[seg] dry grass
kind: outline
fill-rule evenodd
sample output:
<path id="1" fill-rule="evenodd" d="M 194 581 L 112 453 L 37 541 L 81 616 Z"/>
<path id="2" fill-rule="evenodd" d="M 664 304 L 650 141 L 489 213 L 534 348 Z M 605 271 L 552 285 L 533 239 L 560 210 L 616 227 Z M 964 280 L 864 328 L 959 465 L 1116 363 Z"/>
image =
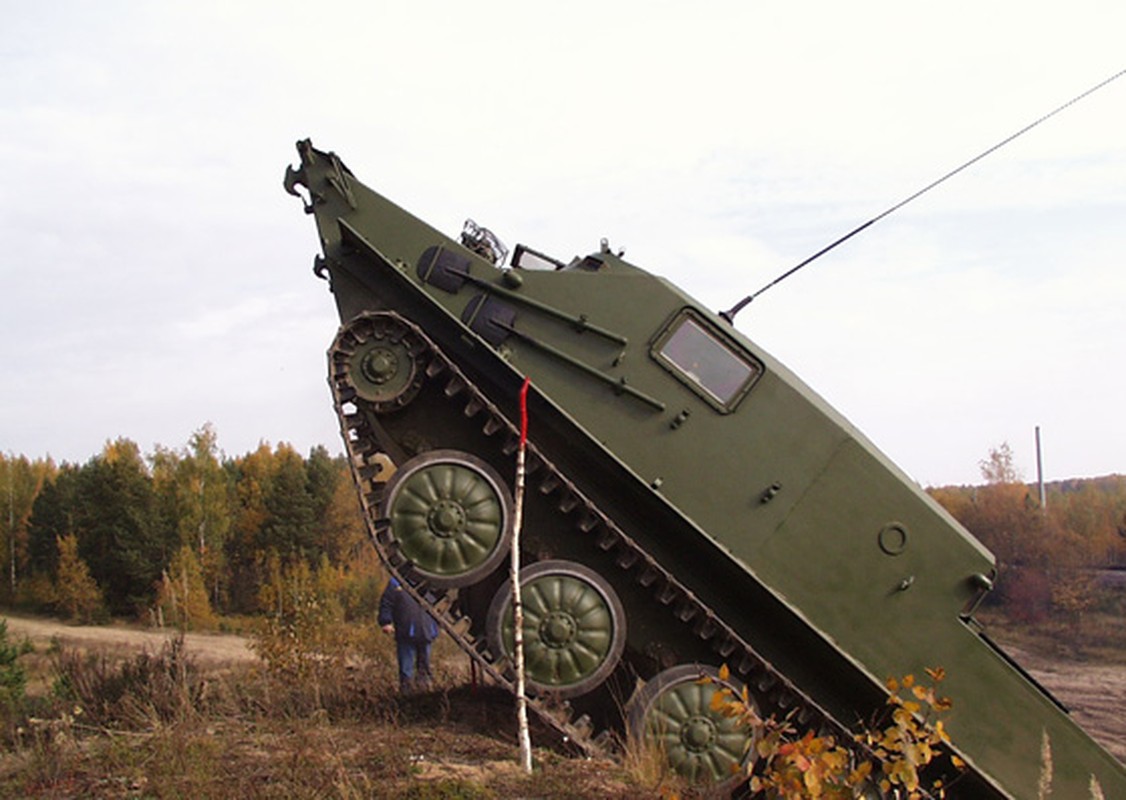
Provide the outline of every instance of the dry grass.
<path id="1" fill-rule="evenodd" d="M 638 786 L 618 765 L 573 757 L 561 749 L 537 748 L 533 776 L 519 770 L 512 700 L 504 691 L 464 685 L 464 657 L 441 644 L 434 692 L 399 698 L 390 644 L 373 639 L 366 657 L 335 661 L 341 668 L 319 674 L 316 687 L 283 679 L 263 665 L 202 669 L 175 640 L 158 653 L 81 652 L 64 648 L 40 649 L 26 657 L 34 688 L 22 708 L 6 716 L 0 760 L 0 797 L 44 798 L 409 798 L 420 800 L 509 797 L 626 798 L 640 795 Z M 535 743 L 553 744 L 550 731 L 533 730 Z"/>
<path id="2" fill-rule="evenodd" d="M 176 640 L 156 652 L 122 648 L 83 650 L 41 644 L 20 659 L 29 672 L 29 695 L 21 707 L 0 715 L 0 797 L 53 798 L 377 798 L 432 800 L 526 797 L 574 798 L 702 797 L 671 774 L 660 752 L 627 747 L 623 765 L 577 758 L 543 728 L 533 729 L 536 770 L 528 777 L 519 768 L 512 698 L 500 690 L 467 686 L 467 659 L 446 638 L 439 641 L 435 654 L 435 691 L 407 698 L 398 697 L 392 642 L 361 630 L 340 638 L 347 655 L 272 668 L 262 661 L 235 665 L 196 662 Z"/>
<path id="3" fill-rule="evenodd" d="M 986 625 L 991 636 L 1002 644 L 1050 656 L 1095 662 L 1120 663 L 1126 650 L 1126 626 L 1122 625 L 1122 615 L 1102 612 L 1088 612 L 1077 618 L 1050 618 L 1034 625 L 1023 624 L 1007 616 L 1000 609 L 988 609 L 979 612 L 977 616 Z"/>

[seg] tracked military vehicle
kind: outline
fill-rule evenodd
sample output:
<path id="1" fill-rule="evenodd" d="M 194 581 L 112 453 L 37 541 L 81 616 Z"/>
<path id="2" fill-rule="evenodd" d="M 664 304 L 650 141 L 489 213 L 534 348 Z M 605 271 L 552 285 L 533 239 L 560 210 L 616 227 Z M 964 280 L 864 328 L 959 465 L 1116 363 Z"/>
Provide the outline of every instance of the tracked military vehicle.
<path id="1" fill-rule="evenodd" d="M 457 240 L 442 234 L 359 182 L 337 157 L 302 141 L 284 184 L 315 218 L 321 246 L 313 271 L 329 282 L 342 323 L 328 354 L 331 390 L 369 531 L 382 559 L 492 680 L 512 688 L 513 618 L 506 566 L 513 529 L 513 475 L 521 436 L 520 391 L 527 378 L 527 473 L 520 539 L 530 706 L 584 751 L 596 751 L 627 734 L 655 741 L 675 768 L 691 779 L 722 782 L 754 755 L 749 734 L 709 707 L 717 686 L 745 687 L 762 717 L 775 715 L 844 741 L 887 702 L 886 679 L 942 666 L 953 707 L 946 722 L 953 756 L 930 767 L 958 798 L 1036 797 L 1043 735 L 1051 739 L 1056 797 L 1085 797 L 1093 775 L 1108 797 L 1126 797 L 1126 770 L 1071 721 L 1064 708 L 990 641 L 972 614 L 997 577 L 994 557 L 809 387 L 729 323 L 668 282 L 625 261 L 607 246 L 568 263 L 519 245 L 509 262 L 498 238 L 470 222 Z"/>

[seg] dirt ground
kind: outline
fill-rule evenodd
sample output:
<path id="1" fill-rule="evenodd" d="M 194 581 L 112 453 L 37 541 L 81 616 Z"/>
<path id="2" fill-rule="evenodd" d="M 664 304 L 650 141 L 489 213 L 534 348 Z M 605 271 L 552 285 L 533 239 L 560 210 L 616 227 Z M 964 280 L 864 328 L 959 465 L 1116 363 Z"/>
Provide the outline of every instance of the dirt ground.
<path id="1" fill-rule="evenodd" d="M 1126 764 L 1126 664 L 1090 663 L 1043 655 L 1009 646 L 1007 650 L 1031 674 L 1070 709 L 1073 718 L 1109 751 Z M 27 636 L 36 645 L 56 640 L 63 644 L 85 648 L 110 646 L 158 651 L 165 641 L 177 634 L 171 630 L 150 630 L 121 626 L 76 626 L 48 620 L 7 615 L 10 638 L 17 641 Z M 187 633 L 184 640 L 187 647 L 200 664 L 219 665 L 253 661 L 258 657 L 250 650 L 248 638 L 231 634 Z"/>
<path id="2" fill-rule="evenodd" d="M 1031 674 L 1069 709 L 1074 720 L 1121 761 L 1126 765 L 1126 664 L 1089 663 L 1048 657 L 1008 646 L 1007 651 Z"/>
<path id="3" fill-rule="evenodd" d="M 56 640 L 61 644 L 85 649 L 101 647 L 159 651 L 165 642 L 178 634 L 174 629 L 145 629 L 122 626 L 80 626 L 44 619 L 5 614 L 10 641 L 19 641 L 26 637 L 34 644 L 39 645 Z M 200 664 L 215 665 L 230 664 L 255 660 L 257 656 L 249 649 L 249 640 L 244 637 L 231 634 L 186 633 L 185 645 Z"/>

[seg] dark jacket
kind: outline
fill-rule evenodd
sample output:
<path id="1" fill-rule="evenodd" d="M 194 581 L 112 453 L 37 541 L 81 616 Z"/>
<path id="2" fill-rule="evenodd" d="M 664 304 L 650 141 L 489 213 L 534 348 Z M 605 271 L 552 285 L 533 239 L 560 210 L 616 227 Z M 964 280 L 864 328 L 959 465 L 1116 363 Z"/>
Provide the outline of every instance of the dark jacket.
<path id="1" fill-rule="evenodd" d="M 378 617 L 379 625 L 393 624 L 395 629 L 395 637 L 400 640 L 423 641 L 433 641 L 437 636 L 439 631 L 437 623 L 409 593 L 404 590 L 396 578 L 392 578 L 381 598 Z"/>

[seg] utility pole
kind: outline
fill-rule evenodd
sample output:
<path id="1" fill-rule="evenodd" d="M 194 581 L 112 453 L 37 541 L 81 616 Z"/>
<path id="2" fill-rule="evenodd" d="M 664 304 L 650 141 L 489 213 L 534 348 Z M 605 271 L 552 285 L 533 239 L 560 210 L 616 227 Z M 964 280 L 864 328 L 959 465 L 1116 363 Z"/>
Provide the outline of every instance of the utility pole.
<path id="1" fill-rule="evenodd" d="M 1046 513 L 1046 496 L 1043 472 L 1041 450 L 1041 439 L 1040 426 L 1035 426 L 1036 455 L 1038 479 L 1039 499 L 1039 503 L 1042 513 Z"/>
<path id="2" fill-rule="evenodd" d="M 199 496 L 200 518 L 198 528 L 199 552 L 201 566 L 203 561 L 205 550 L 206 519 L 205 490 L 206 476 L 203 471 L 204 467 L 201 465 Z"/>
<path id="3" fill-rule="evenodd" d="M 14 528 L 14 476 L 15 458 L 9 450 L 7 461 L 8 483 L 8 532 L 10 567 L 10 581 L 11 597 L 15 598 L 17 574 L 16 563 L 16 554 Z"/>

